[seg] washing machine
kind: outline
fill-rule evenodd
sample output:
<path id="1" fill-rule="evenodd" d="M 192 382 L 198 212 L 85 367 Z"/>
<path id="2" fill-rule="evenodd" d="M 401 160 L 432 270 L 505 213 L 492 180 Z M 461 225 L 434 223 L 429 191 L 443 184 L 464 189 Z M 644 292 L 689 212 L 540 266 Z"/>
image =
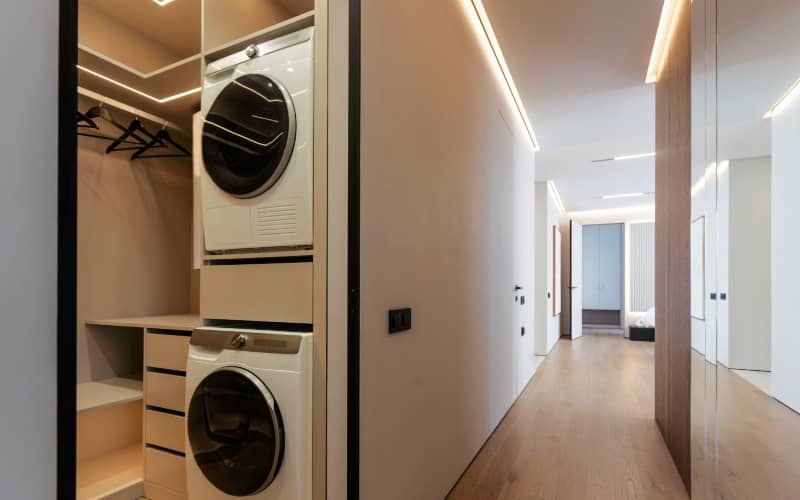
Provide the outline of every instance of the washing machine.
<path id="1" fill-rule="evenodd" d="M 280 247 L 306 247 L 312 245 L 313 229 L 313 28 L 308 28 L 261 44 L 254 45 L 208 64 L 205 73 L 201 101 L 202 133 L 201 138 L 203 167 L 201 174 L 202 215 L 206 249 L 213 252 Z"/>
<path id="2" fill-rule="evenodd" d="M 312 469 L 311 455 L 312 395 L 312 335 L 308 333 L 291 333 L 240 328 L 221 328 L 203 327 L 194 331 L 190 341 L 186 381 L 186 459 L 188 500 L 222 500 L 246 498 L 252 500 L 311 500 Z"/>

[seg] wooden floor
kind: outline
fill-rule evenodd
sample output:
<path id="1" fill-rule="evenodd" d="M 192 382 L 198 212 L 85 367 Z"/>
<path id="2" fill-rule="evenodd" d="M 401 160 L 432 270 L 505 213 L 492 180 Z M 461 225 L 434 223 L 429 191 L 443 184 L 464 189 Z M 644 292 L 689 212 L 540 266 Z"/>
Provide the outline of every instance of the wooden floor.
<path id="1" fill-rule="evenodd" d="M 450 494 L 448 499 L 603 500 L 637 499 L 642 500 L 685 500 L 688 496 L 656 426 L 654 419 L 654 344 L 629 341 L 618 336 L 602 336 L 592 335 L 574 341 L 562 340 L 549 357 L 539 368 L 535 377 Z"/>

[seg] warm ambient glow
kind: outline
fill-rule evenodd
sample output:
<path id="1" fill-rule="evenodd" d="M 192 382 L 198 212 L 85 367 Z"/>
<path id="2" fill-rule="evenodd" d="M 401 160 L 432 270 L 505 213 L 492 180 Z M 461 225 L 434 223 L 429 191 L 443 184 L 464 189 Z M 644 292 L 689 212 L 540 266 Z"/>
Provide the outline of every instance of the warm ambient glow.
<path id="1" fill-rule="evenodd" d="M 666 59 L 666 54 L 668 50 L 675 27 L 678 16 L 683 0 L 664 0 L 662 11 L 653 47 L 646 77 L 645 83 L 650 84 L 656 82 Z"/>
<path id="2" fill-rule="evenodd" d="M 631 198 L 635 197 L 639 197 L 647 195 L 649 193 L 640 192 L 638 193 L 627 193 L 623 194 L 605 195 L 601 197 L 601 198 L 605 200 L 612 199 Z"/>
<path id="3" fill-rule="evenodd" d="M 169 102 L 200 92 L 203 89 L 200 87 L 194 88 L 174 95 L 163 98 L 157 98 L 123 83 L 101 74 L 93 70 L 77 65 L 77 68 L 90 74 L 127 90 L 138 95 L 146 98 L 157 103 L 162 104 Z"/>
<path id="4" fill-rule="evenodd" d="M 525 128 L 532 147 L 535 152 L 540 150 L 538 141 L 518 91 L 516 87 L 488 17 L 481 0 L 462 0 L 479 37 L 483 42 L 487 51 L 492 57 L 496 63 L 498 71 L 498 77 L 501 81 L 501 85 L 506 86 Z"/>
<path id="5" fill-rule="evenodd" d="M 175 0 L 153 0 L 155 3 L 162 7 L 167 6 L 165 5 L 169 4 Z"/>
<path id="6" fill-rule="evenodd" d="M 554 181 L 550 180 L 547 183 L 548 187 L 553 195 L 557 205 L 561 213 L 566 213 L 566 210 L 563 204 L 557 189 L 556 188 Z"/>
<path id="7" fill-rule="evenodd" d="M 764 116 L 765 119 L 770 119 L 776 116 L 790 103 L 800 94 L 800 78 L 787 90 L 769 110 Z"/>

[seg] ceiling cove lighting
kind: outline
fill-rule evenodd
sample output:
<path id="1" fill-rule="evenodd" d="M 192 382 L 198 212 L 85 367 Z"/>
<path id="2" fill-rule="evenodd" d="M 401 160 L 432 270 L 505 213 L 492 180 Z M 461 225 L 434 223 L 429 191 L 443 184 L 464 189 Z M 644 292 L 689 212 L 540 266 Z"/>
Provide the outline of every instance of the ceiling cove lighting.
<path id="1" fill-rule="evenodd" d="M 153 0 L 156 4 L 162 7 L 163 7 L 173 2 L 175 0 Z"/>
<path id="2" fill-rule="evenodd" d="M 487 14 L 481 0 L 462 0 L 469 16 L 487 51 L 492 57 L 496 63 L 501 83 L 505 85 L 525 127 L 529 140 L 534 151 L 539 151 L 540 147 L 533 128 L 500 47 Z"/>
<path id="3" fill-rule="evenodd" d="M 770 119 L 776 116 L 790 103 L 800 94 L 800 79 L 798 79 L 778 100 L 768 111 L 764 116 L 765 119 Z"/>
<path id="4" fill-rule="evenodd" d="M 663 6 L 653 47 L 646 77 L 645 83 L 651 84 L 656 82 L 666 59 L 666 54 L 670 45 L 671 39 L 676 25 L 676 21 L 679 17 L 680 7 L 684 4 L 683 0 L 664 0 Z"/>
<path id="5" fill-rule="evenodd" d="M 621 161 L 637 159 L 655 157 L 657 153 L 653 152 L 651 153 L 647 153 L 627 155 L 610 158 L 592 160 L 592 163 L 601 163 L 615 161 Z"/>
<path id="6" fill-rule="evenodd" d="M 653 193 L 638 192 L 640 193 L 628 193 L 622 194 L 606 195 L 599 197 L 604 200 L 615 199 L 629 198 L 640 197 L 645 196 Z"/>
<path id="7" fill-rule="evenodd" d="M 557 205 L 561 213 L 566 213 L 566 210 L 563 204 L 559 193 L 555 185 L 554 181 L 548 179 L 547 183 L 548 187 L 553 195 Z"/>
<path id="8" fill-rule="evenodd" d="M 133 93 L 157 103 L 164 104 L 199 92 L 203 89 L 200 87 L 194 88 L 174 95 L 163 98 L 157 98 L 109 77 L 88 68 L 78 65 L 77 68 L 82 71 L 113 84 Z"/>

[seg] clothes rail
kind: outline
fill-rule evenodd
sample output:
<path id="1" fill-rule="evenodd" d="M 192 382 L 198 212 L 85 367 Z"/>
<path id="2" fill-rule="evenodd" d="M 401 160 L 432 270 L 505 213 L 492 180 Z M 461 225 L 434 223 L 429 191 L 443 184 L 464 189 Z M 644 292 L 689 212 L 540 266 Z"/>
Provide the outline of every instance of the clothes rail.
<path id="1" fill-rule="evenodd" d="M 190 136 L 189 132 L 172 122 L 153 114 L 146 112 L 117 100 L 110 98 L 98 93 L 79 86 L 77 89 L 78 94 L 97 101 L 105 105 L 113 107 L 131 114 L 138 117 L 161 125 L 165 127 L 170 128 L 186 136 Z"/>

